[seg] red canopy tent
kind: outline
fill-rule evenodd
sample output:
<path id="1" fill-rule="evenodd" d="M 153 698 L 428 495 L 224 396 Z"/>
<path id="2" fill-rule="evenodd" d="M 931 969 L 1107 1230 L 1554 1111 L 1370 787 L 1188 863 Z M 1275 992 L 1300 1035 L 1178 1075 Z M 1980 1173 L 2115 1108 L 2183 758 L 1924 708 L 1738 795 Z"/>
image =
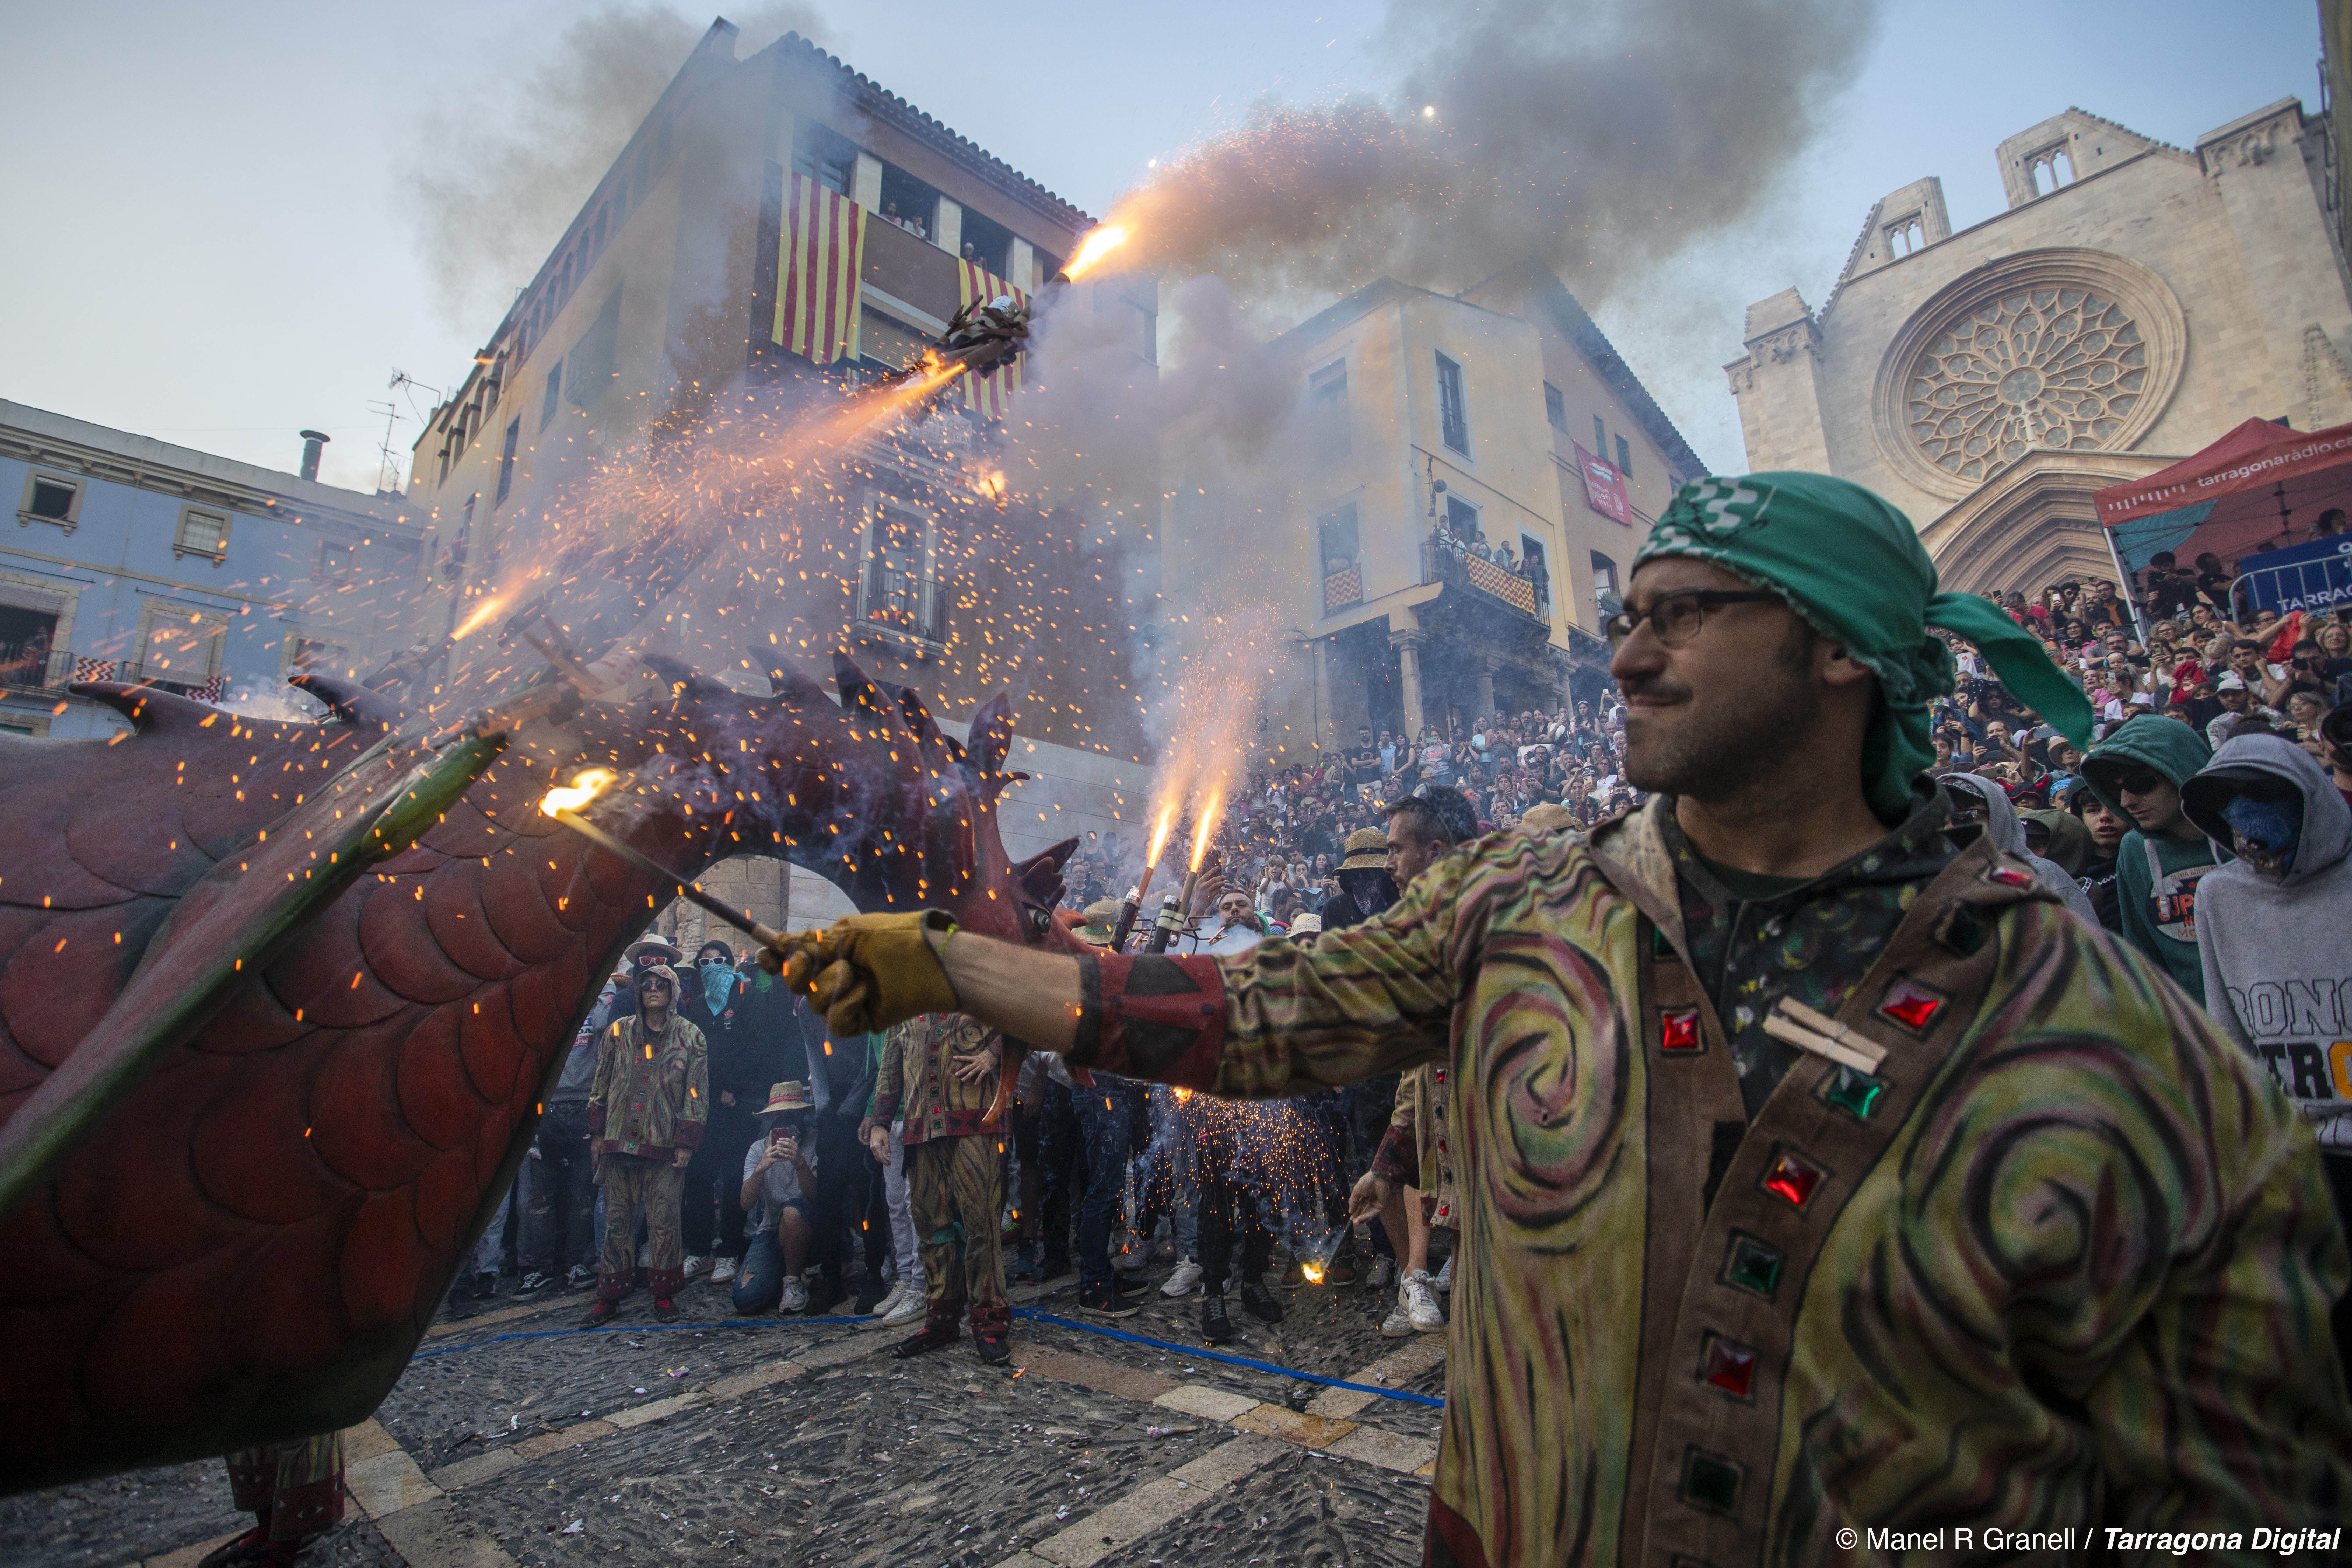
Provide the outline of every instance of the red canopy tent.
<path id="1" fill-rule="evenodd" d="M 2208 551 L 2229 562 L 2250 556 L 2263 543 L 2283 547 L 2309 542 L 2320 515 L 2332 507 L 2352 510 L 2352 424 L 2305 434 L 2260 419 L 2250 419 L 2203 450 L 2152 475 L 2095 492 L 2095 510 L 2124 571 L 2136 575 L 2158 552 L 2170 550 L 2184 564 Z"/>

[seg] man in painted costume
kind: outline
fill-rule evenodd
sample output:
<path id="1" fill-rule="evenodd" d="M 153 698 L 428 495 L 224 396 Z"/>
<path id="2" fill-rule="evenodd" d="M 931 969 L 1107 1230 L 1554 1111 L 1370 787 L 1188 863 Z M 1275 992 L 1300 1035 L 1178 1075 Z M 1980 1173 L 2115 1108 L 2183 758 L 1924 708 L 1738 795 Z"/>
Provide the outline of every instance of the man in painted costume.
<path id="1" fill-rule="evenodd" d="M 1304 950 L 1277 940 L 1227 958 L 1066 957 L 956 934 L 945 916 L 856 917 L 790 949 L 786 973 L 853 1028 L 949 1005 L 1085 1065 L 1234 1097 L 1284 1096 L 1435 1061 L 1450 1068 L 1461 1214 L 1444 1432 L 1424 1549 L 1431 1563 L 1806 1563 L 1847 1558 L 1851 1530 L 2333 1527 L 2352 1500 L 2352 1422 L 2327 1314 L 2352 1273 L 2311 1135 L 2279 1092 L 2157 966 L 2080 921 L 1987 837 L 1957 847 L 1932 780 L 1927 703 L 1952 683 L 1937 626 L 1973 641 L 2019 697 L 2081 744 L 2089 710 L 2025 633 L 1983 600 L 1937 593 L 1935 569 L 1902 514 L 1851 483 L 1792 472 L 1688 485 L 1648 537 L 1611 634 L 1627 710 L 1628 777 L 1654 799 L 1585 835 L 1514 829 L 1446 854 L 1386 913 Z"/>

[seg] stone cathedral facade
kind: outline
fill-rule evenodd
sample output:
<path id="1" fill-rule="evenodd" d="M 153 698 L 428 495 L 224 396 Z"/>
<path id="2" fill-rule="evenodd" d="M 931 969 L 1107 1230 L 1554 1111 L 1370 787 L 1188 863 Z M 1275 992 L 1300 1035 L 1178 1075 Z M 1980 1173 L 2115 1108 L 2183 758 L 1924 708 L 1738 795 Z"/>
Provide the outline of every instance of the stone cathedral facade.
<path id="1" fill-rule="evenodd" d="M 1905 186 L 1874 205 L 1829 298 L 1816 312 L 1791 289 L 1748 308 L 1744 354 L 1727 366 L 1751 469 L 1803 468 L 1847 477 L 1885 495 L 1912 517 L 1950 590 L 2034 589 L 2071 575 L 2115 576 L 2092 512 L 2093 491 L 2168 466 L 2251 417 L 2283 419 L 2304 430 L 2352 421 L 2352 283 L 2336 238 L 2326 126 L 2291 97 L 2213 131 L 2184 151 L 2073 109 L 2000 144 L 2007 211 L 1955 233 L 1935 176 Z"/>

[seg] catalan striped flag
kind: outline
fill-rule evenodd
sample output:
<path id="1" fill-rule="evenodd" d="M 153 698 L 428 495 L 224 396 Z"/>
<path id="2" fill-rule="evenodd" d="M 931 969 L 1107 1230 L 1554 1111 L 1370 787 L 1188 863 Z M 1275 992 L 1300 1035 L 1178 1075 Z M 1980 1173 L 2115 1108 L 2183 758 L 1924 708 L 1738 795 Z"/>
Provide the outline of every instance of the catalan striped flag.
<path id="1" fill-rule="evenodd" d="M 777 343 L 822 365 L 859 355 L 860 297 L 866 209 L 801 174 L 789 174 L 781 243 L 778 293 L 772 339 Z"/>
<path id="2" fill-rule="evenodd" d="M 1008 410 L 1010 395 L 1022 388 L 1024 353 L 1013 356 L 986 378 L 968 374 L 961 378 L 961 401 L 984 419 L 1001 419 Z M 1009 294 L 1025 307 L 1030 300 L 1027 294 L 992 274 L 975 260 L 959 258 L 957 261 L 961 306 L 969 306 L 976 300 L 983 302 Z"/>

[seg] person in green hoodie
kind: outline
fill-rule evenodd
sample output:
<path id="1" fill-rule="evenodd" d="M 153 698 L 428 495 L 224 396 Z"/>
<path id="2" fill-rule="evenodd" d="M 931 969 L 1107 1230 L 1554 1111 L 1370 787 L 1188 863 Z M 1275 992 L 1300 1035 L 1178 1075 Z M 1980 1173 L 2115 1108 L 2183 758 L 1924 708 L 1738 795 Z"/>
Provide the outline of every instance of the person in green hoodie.
<path id="1" fill-rule="evenodd" d="M 2121 936 L 2157 963 L 2192 997 L 2203 1004 L 2203 973 L 2194 917 L 2196 883 L 2226 857 L 2190 820 L 2182 806 L 2181 785 L 2210 762 L 2211 749 L 2193 727 L 2168 718 L 2147 715 L 2126 721 L 2089 753 L 2083 765 L 2084 779 L 2103 802 L 2133 823 L 2116 851 Z"/>

